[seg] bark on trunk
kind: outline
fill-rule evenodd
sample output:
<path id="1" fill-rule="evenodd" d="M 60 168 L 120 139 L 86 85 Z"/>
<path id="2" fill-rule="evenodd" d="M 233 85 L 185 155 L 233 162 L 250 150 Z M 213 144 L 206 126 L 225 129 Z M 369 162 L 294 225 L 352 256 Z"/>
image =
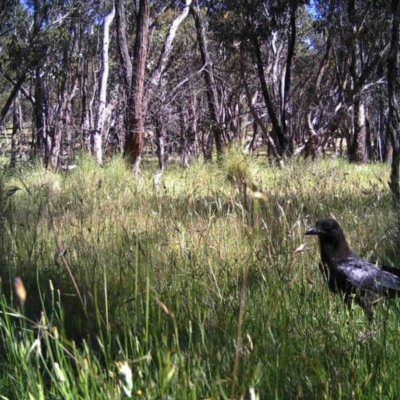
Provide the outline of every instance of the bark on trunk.
<path id="1" fill-rule="evenodd" d="M 400 84 L 398 80 L 399 73 L 398 58 L 399 36 L 400 14 L 399 0 L 392 0 L 391 6 L 392 8 L 392 26 L 390 50 L 387 62 L 387 77 L 388 87 L 389 115 L 388 127 L 390 131 L 393 150 L 391 169 L 391 175 L 389 184 L 391 191 L 396 203 L 400 202 L 400 193 L 399 180 L 400 176 L 399 172 L 400 152 L 400 110 L 398 102 L 400 95 Z"/>
<path id="2" fill-rule="evenodd" d="M 185 5 L 182 12 L 172 23 L 164 41 L 163 47 L 159 58 L 157 66 L 154 71 L 150 80 L 150 84 L 146 91 L 146 95 L 143 102 L 143 112 L 146 113 L 149 102 L 156 88 L 158 88 L 158 92 L 164 103 L 165 86 L 162 81 L 162 77 L 166 69 L 172 50 L 172 45 L 178 29 L 181 23 L 182 23 L 189 13 L 189 8 L 191 4 L 192 0 L 186 0 Z M 157 154 L 159 163 L 157 173 L 160 179 L 166 164 L 165 143 L 167 138 L 166 129 L 166 125 L 163 120 L 162 116 L 163 112 L 163 103 L 161 106 L 160 115 L 155 116 Z"/>
<path id="3" fill-rule="evenodd" d="M 0 113 L 0 125 L 1 125 L 11 105 L 15 98 L 23 83 L 25 79 L 25 74 L 20 77 L 19 77 L 12 90 L 9 96 Z"/>
<path id="4" fill-rule="evenodd" d="M 51 146 L 51 140 L 48 133 L 48 111 L 47 92 L 42 74 L 42 70 L 40 68 L 36 68 L 35 75 L 36 73 L 35 86 L 35 97 L 34 114 L 35 120 L 36 136 L 35 155 L 40 157 L 44 157 L 46 163 L 48 162 Z"/>
<path id="5" fill-rule="evenodd" d="M 391 144 L 390 135 L 386 121 L 386 101 L 383 100 L 383 92 L 380 98 L 379 105 L 379 115 L 377 133 L 377 144 L 378 150 L 377 148 L 378 153 L 379 161 L 384 162 L 388 162 L 388 157 L 389 147 Z"/>
<path id="6" fill-rule="evenodd" d="M 283 90 L 284 94 L 283 101 L 283 106 L 281 118 L 281 123 L 282 129 L 288 139 L 286 151 L 290 154 L 293 152 L 293 145 L 289 139 L 291 137 L 290 132 L 288 128 L 287 123 L 290 117 L 289 102 L 290 98 L 291 78 L 291 67 L 295 49 L 296 35 L 296 7 L 294 6 L 295 2 L 291 2 L 290 13 L 290 31 L 288 41 L 288 51 L 286 59 L 285 71 L 284 80 L 284 86 Z"/>
<path id="7" fill-rule="evenodd" d="M 117 38 L 117 45 L 121 64 L 123 68 L 123 77 L 125 86 L 125 90 L 129 91 L 131 87 L 132 79 L 132 66 L 131 59 L 129 53 L 126 35 L 126 21 L 124 3 L 125 0 L 116 0 L 115 6 L 116 16 Z"/>
<path id="8" fill-rule="evenodd" d="M 160 86 L 161 79 L 164 73 L 172 51 L 172 45 L 178 29 L 181 23 L 182 23 L 189 13 L 190 6 L 193 0 L 185 0 L 185 4 L 183 10 L 179 16 L 175 18 L 171 25 L 164 41 L 162 50 L 156 67 L 150 79 L 150 84 L 146 92 L 146 96 L 143 107 L 146 112 L 148 103 L 156 87 Z"/>
<path id="9" fill-rule="evenodd" d="M 48 101 L 47 88 L 45 84 L 45 79 L 44 72 L 40 67 L 39 63 L 36 63 L 35 68 L 35 100 L 34 111 L 35 117 L 36 137 L 35 156 L 44 157 L 46 163 L 48 161 L 51 147 L 51 141 L 48 132 Z M 34 21 L 33 26 L 33 33 L 34 37 L 39 37 L 43 20 L 42 14 L 44 10 L 40 1 L 38 0 L 33 0 L 33 7 L 34 8 L 33 17 Z"/>
<path id="10" fill-rule="evenodd" d="M 124 83 L 122 93 L 122 108 L 121 106 L 122 115 L 123 129 L 120 130 L 119 135 L 121 152 L 124 152 L 124 148 L 128 130 L 129 130 L 129 114 L 127 108 L 128 104 L 127 99 L 132 95 L 131 91 L 132 81 L 132 64 L 130 54 L 129 55 L 128 43 L 126 35 L 126 20 L 124 4 L 125 0 L 116 0 L 116 11 L 117 47 L 123 72 L 122 77 Z"/>
<path id="11" fill-rule="evenodd" d="M 96 157 L 98 164 L 102 165 L 103 152 L 102 147 L 103 130 L 104 126 L 107 95 L 107 85 L 109 70 L 109 29 L 115 15 L 115 7 L 114 3 L 111 12 L 105 17 L 104 22 L 103 40 L 102 57 L 102 67 L 99 88 L 99 101 L 96 119 L 96 124 L 92 139 L 93 147 L 93 151 Z"/>
<path id="12" fill-rule="evenodd" d="M 82 79 L 80 87 L 81 87 L 81 117 L 82 115 L 81 124 L 82 145 L 82 149 L 88 152 L 90 151 L 90 133 L 91 129 L 90 118 L 89 106 L 90 102 L 89 100 L 88 79 L 89 70 L 87 62 L 86 64 L 85 62 L 84 71 L 82 74 Z"/>
<path id="13" fill-rule="evenodd" d="M 143 105 L 144 87 L 145 69 L 147 57 L 148 34 L 149 28 L 149 0 L 140 0 L 137 22 L 136 36 L 134 48 L 134 58 L 132 80 L 131 90 L 128 96 L 128 130 L 125 142 L 125 155 L 133 167 L 134 174 L 138 176 L 140 169 L 140 161 L 143 148 L 144 134 L 144 124 Z"/>
<path id="14" fill-rule="evenodd" d="M 201 12 L 197 4 L 191 4 L 191 12 L 195 21 L 196 30 L 203 66 L 203 75 L 206 85 L 206 94 L 207 98 L 211 131 L 212 136 L 215 141 L 217 156 L 219 159 L 223 154 L 223 142 L 222 137 L 223 133 L 218 116 L 218 98 L 217 87 L 214 79 L 213 70 L 213 65 L 210 54 L 209 54 L 205 27 Z M 211 157 L 212 148 L 206 150 L 206 159 L 210 159 Z M 207 144 L 212 146 L 212 141 Z"/>
<path id="15" fill-rule="evenodd" d="M 316 98 L 320 89 L 321 84 L 329 59 L 332 46 L 331 32 L 328 32 L 328 36 L 324 55 L 320 63 L 318 71 L 315 82 L 315 84 L 313 84 L 308 88 L 308 92 L 306 98 L 306 105 L 309 111 L 307 113 L 305 119 L 305 125 L 311 136 L 315 136 L 317 134 L 315 130 L 313 125 L 312 120 L 313 105 L 316 104 Z"/>
<path id="16" fill-rule="evenodd" d="M 70 92 L 64 89 L 61 97 L 62 101 L 59 107 L 58 115 L 57 120 L 52 128 L 51 148 L 48 161 L 45 167 L 52 169 L 52 170 L 56 169 L 59 163 L 60 152 L 63 135 L 70 126 L 71 122 L 71 114 L 72 108 L 71 103 L 76 93 L 77 88 L 76 79 L 77 78 L 73 78 L 73 86 Z"/>
<path id="17" fill-rule="evenodd" d="M 264 99 L 273 128 L 274 133 L 277 139 L 277 150 L 279 155 L 283 156 L 288 148 L 289 141 L 279 122 L 279 120 L 274 107 L 268 88 L 264 73 L 263 60 L 262 61 L 261 50 L 257 38 L 254 38 L 253 43 L 257 69 L 258 74 Z"/>
<path id="18" fill-rule="evenodd" d="M 19 140 L 22 127 L 21 117 L 22 119 L 21 107 L 19 99 L 19 95 L 18 93 L 14 100 L 13 121 L 13 127 L 11 143 L 11 147 L 10 168 L 16 168 L 16 161 L 18 152 L 18 148 Z"/>
<path id="19" fill-rule="evenodd" d="M 163 173 L 165 168 L 166 162 L 166 151 L 165 153 L 166 138 L 165 125 L 158 119 L 156 123 L 155 129 L 156 137 L 156 149 L 158 160 L 158 174 Z"/>
<path id="20" fill-rule="evenodd" d="M 356 95 L 353 102 L 353 139 L 352 144 L 349 150 L 349 160 L 352 162 L 363 162 L 367 160 L 366 132 L 365 115 L 365 107 L 360 95 Z"/>
<path id="21" fill-rule="evenodd" d="M 241 76 L 243 84 L 245 91 L 248 106 L 256 124 L 260 127 L 267 142 L 268 149 L 268 153 L 272 155 L 276 160 L 281 161 L 282 159 L 277 148 L 277 144 L 268 132 L 267 128 L 260 117 L 255 109 L 254 110 L 253 102 L 249 87 L 246 78 L 244 70 L 245 67 L 243 61 L 241 67 Z M 255 139 L 255 133 L 253 136 L 253 143 Z"/>

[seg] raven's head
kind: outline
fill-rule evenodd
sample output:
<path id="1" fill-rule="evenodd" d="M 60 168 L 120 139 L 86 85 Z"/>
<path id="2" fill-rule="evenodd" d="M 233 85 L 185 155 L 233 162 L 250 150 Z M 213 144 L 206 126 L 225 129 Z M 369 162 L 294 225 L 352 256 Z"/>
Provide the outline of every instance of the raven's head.
<path id="1" fill-rule="evenodd" d="M 321 250 L 322 256 L 345 256 L 350 255 L 351 251 L 348 246 L 343 232 L 340 226 L 337 221 L 331 218 L 325 218 L 317 221 L 314 227 L 306 231 L 305 235 L 317 235 L 321 246 Z"/>
<path id="2" fill-rule="evenodd" d="M 305 232 L 305 235 L 318 235 L 319 237 L 323 237 L 327 238 L 339 236 L 343 235 L 343 232 L 337 221 L 331 218 L 325 218 L 317 221 L 315 226 Z"/>

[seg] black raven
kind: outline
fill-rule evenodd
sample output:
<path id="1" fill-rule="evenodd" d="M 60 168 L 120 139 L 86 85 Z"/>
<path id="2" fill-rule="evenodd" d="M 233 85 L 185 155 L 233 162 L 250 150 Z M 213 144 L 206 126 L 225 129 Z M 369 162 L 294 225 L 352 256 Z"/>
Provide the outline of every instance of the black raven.
<path id="1" fill-rule="evenodd" d="M 328 282 L 329 288 L 333 293 L 337 293 L 343 296 L 345 303 L 350 306 L 353 299 L 363 308 L 370 317 L 372 316 L 372 306 L 381 299 L 388 297 L 394 297 L 400 294 L 400 269 L 376 264 L 370 262 L 362 258 L 350 250 L 342 230 L 336 220 L 328 218 L 318 220 L 315 226 L 307 231 L 304 235 L 317 235 L 319 239 L 321 258 L 320 269 L 324 276 Z"/>

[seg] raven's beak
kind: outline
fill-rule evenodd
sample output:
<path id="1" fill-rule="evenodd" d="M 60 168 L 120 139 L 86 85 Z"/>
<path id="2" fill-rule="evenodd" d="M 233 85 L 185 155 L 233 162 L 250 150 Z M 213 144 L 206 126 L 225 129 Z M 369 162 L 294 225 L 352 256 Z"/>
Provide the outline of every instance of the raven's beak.
<path id="1" fill-rule="evenodd" d="M 315 227 L 314 227 L 310 229 L 305 232 L 305 235 L 317 235 L 321 232 Z"/>

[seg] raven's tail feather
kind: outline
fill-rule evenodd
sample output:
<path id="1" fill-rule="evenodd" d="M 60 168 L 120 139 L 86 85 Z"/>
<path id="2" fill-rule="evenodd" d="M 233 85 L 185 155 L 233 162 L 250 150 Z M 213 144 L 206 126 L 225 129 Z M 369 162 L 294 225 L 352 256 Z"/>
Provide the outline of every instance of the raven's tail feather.
<path id="1" fill-rule="evenodd" d="M 382 273 L 379 280 L 376 284 L 383 290 L 387 290 L 396 292 L 400 292 L 400 274 L 394 274 L 385 270 L 384 271 L 382 267 Z"/>

